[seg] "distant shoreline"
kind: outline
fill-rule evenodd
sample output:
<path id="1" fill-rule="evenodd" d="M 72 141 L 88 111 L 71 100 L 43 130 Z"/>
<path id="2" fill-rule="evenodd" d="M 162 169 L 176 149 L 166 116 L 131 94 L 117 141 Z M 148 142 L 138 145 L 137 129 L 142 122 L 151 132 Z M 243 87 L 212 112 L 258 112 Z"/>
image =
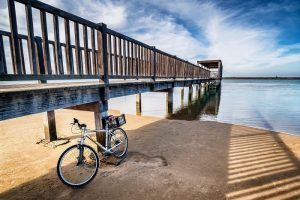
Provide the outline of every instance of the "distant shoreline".
<path id="1" fill-rule="evenodd" d="M 300 80 L 300 77 L 223 77 L 223 79 L 234 79 L 236 80 L 241 79 L 246 80 L 244 79 L 261 80 Z"/>

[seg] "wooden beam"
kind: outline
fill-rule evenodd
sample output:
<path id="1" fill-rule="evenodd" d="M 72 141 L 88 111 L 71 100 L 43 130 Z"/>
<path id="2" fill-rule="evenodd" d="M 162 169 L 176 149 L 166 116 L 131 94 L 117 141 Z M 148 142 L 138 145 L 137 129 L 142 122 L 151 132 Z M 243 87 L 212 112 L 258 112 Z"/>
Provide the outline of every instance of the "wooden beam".
<path id="1" fill-rule="evenodd" d="M 100 110 L 100 106 L 99 103 L 92 102 L 92 103 L 83 104 L 70 107 L 64 108 L 67 109 L 75 110 L 86 111 L 92 111 L 90 112 L 98 111 Z"/>
<path id="2" fill-rule="evenodd" d="M 105 84 L 77 85 L 73 86 L 65 83 L 54 87 L 49 87 L 49 84 L 44 87 L 40 87 L 36 88 L 33 86 L 17 90 L 14 88 L 10 91 L 4 89 L 0 90 L 0 121 L 13 118 L 36 113 L 54 110 L 56 109 L 65 108 L 97 101 L 101 103 L 103 109 L 101 112 L 105 114 L 107 110 L 107 102 L 108 98 L 112 98 L 129 95 L 152 91 L 157 91 L 170 88 L 177 87 L 187 86 L 191 84 L 200 84 L 195 80 L 179 80 L 177 81 L 168 81 L 146 82 L 109 83 L 108 89 Z"/>
<path id="3" fill-rule="evenodd" d="M 101 98 L 99 90 L 99 86 L 95 85 L 96 86 L 82 86 L 74 87 L 48 88 L 36 90 L 20 91 L 16 92 L 0 93 L 0 121 L 2 120 L 9 119 L 31 114 L 59 109 L 92 102 L 99 101 L 101 100 Z"/>

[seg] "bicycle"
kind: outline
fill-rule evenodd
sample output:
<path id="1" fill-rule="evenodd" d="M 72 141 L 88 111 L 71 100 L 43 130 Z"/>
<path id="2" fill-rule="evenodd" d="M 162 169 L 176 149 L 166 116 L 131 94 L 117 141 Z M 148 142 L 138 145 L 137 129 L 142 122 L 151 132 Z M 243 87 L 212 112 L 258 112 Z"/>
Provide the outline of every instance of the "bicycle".
<path id="1" fill-rule="evenodd" d="M 121 116 L 115 117 L 111 115 L 102 119 L 102 124 L 105 129 L 92 130 L 88 129 L 86 124 L 80 124 L 78 119 L 74 118 L 72 124 L 71 122 L 72 127 L 71 131 L 73 132 L 73 127 L 76 126 L 79 131 L 80 129 L 81 136 L 78 144 L 71 146 L 64 151 L 61 155 L 58 161 L 57 166 L 57 173 L 60 180 L 66 185 L 72 187 L 81 187 L 87 184 L 92 181 L 95 177 L 97 173 L 100 166 L 100 162 L 99 157 L 95 150 L 90 146 L 85 144 L 85 139 L 87 138 L 97 145 L 102 151 L 105 156 L 112 155 L 119 159 L 124 159 L 127 154 L 128 144 L 128 140 L 126 132 L 119 127 L 126 123 L 125 116 L 123 113 Z M 104 146 L 92 138 L 88 133 L 95 132 L 105 133 L 105 146 Z"/>

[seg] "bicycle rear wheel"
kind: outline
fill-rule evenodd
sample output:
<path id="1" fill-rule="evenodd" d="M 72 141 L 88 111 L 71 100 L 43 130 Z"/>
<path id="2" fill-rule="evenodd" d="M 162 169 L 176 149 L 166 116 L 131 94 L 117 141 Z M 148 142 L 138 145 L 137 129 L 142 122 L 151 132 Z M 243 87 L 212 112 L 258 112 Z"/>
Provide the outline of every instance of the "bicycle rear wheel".
<path id="1" fill-rule="evenodd" d="M 127 155 L 128 143 L 128 139 L 126 133 L 123 129 L 119 128 L 113 130 L 111 135 L 110 136 L 111 146 L 113 149 L 112 151 L 114 156 L 117 158 L 123 158 Z"/>
<path id="2" fill-rule="evenodd" d="M 60 157 L 57 164 L 57 173 L 60 180 L 65 184 L 72 187 L 81 187 L 89 183 L 96 175 L 98 171 L 99 164 L 99 159 L 97 154 L 95 150 L 91 147 L 87 145 L 73 145 L 64 151 Z"/>

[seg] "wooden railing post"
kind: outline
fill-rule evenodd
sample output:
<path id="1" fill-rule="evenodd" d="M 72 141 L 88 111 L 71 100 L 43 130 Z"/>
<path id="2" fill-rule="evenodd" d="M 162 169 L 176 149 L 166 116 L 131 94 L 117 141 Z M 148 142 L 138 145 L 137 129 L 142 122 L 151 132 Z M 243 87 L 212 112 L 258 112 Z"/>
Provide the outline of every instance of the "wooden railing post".
<path id="1" fill-rule="evenodd" d="M 65 31 L 66 49 L 65 47 L 66 51 L 66 61 L 67 69 L 67 73 L 73 75 L 74 73 L 73 59 L 73 55 L 71 46 L 70 29 L 69 20 L 67 19 L 64 20 L 65 30 Z"/>
<path id="2" fill-rule="evenodd" d="M 103 80 L 105 85 L 108 85 L 109 83 L 108 66 L 108 61 L 107 44 L 107 25 L 102 23 L 102 31 L 101 29 L 102 34 L 98 33 L 97 38 L 98 36 L 98 60 L 103 60 Z M 102 44 L 102 56 L 104 57 L 101 57 L 100 50 Z M 98 61 L 98 65 L 100 65 L 101 62 Z M 100 66 L 99 67 L 100 69 Z"/>
<path id="3" fill-rule="evenodd" d="M 97 112 L 94 112 L 95 122 L 96 129 L 100 129 L 105 127 L 102 127 L 102 117 L 107 116 L 108 105 L 109 93 L 109 82 L 108 67 L 108 63 L 107 42 L 107 28 L 106 24 L 101 23 L 103 24 L 100 24 L 101 28 L 101 34 L 99 29 L 97 32 L 98 54 L 98 66 L 99 70 L 101 68 L 101 64 L 100 60 L 103 60 L 103 80 L 105 87 L 104 86 L 104 91 L 101 92 L 102 96 L 101 95 L 101 100 L 99 103 L 99 108 Z M 104 144 L 105 144 L 105 139 L 104 135 L 100 133 L 96 133 L 96 138 L 99 143 Z M 102 49 L 102 55 L 100 52 Z M 100 149 L 97 150 L 100 151 Z"/>
<path id="4" fill-rule="evenodd" d="M 154 45 L 152 49 L 153 51 L 153 81 L 155 81 L 156 77 L 156 48 Z"/>
<path id="5" fill-rule="evenodd" d="M 29 58 L 31 69 L 32 74 L 37 74 L 37 65 L 35 48 L 34 39 L 34 33 L 33 22 L 32 13 L 32 9 L 30 5 L 26 5 L 26 15 L 27 21 L 28 39 L 28 44 L 29 54 Z"/>
<path id="6" fill-rule="evenodd" d="M 0 75 L 3 75 L 7 74 L 7 69 L 5 55 L 4 45 L 3 41 L 3 37 L 4 36 L 0 35 Z"/>
<path id="7" fill-rule="evenodd" d="M 15 4 L 14 0 L 9 0 L 7 1 L 8 7 L 9 15 L 11 31 L 11 35 L 10 39 L 11 41 L 12 57 L 14 73 L 17 74 L 22 74 L 22 66 L 20 52 L 20 48 L 18 40 L 18 35 L 17 20 L 16 15 Z"/>
<path id="8" fill-rule="evenodd" d="M 54 33 L 55 47 L 55 53 L 56 57 L 55 61 L 58 74 L 59 74 L 63 75 L 64 73 L 63 62 L 61 46 L 60 39 L 59 24 L 59 20 L 58 15 L 54 15 L 53 18 Z"/>
<path id="9" fill-rule="evenodd" d="M 42 34 L 43 45 L 44 51 L 43 50 L 44 56 L 44 61 L 46 69 L 48 74 L 52 74 L 51 63 L 50 53 L 49 48 L 48 34 L 47 25 L 46 12 L 44 11 L 40 11 L 41 26 Z"/>
<path id="10" fill-rule="evenodd" d="M 176 76 L 177 70 L 177 56 L 174 56 L 174 79 L 175 81 L 177 74 Z"/>
<path id="11" fill-rule="evenodd" d="M 46 73 L 46 69 L 45 69 L 43 53 L 42 38 L 40 37 L 35 37 L 36 46 L 37 52 L 36 51 L 37 55 L 37 61 L 39 68 L 39 72 L 41 75 L 45 75 Z M 41 81 L 41 83 L 45 83 L 47 82 L 44 79 L 39 81 Z"/>

